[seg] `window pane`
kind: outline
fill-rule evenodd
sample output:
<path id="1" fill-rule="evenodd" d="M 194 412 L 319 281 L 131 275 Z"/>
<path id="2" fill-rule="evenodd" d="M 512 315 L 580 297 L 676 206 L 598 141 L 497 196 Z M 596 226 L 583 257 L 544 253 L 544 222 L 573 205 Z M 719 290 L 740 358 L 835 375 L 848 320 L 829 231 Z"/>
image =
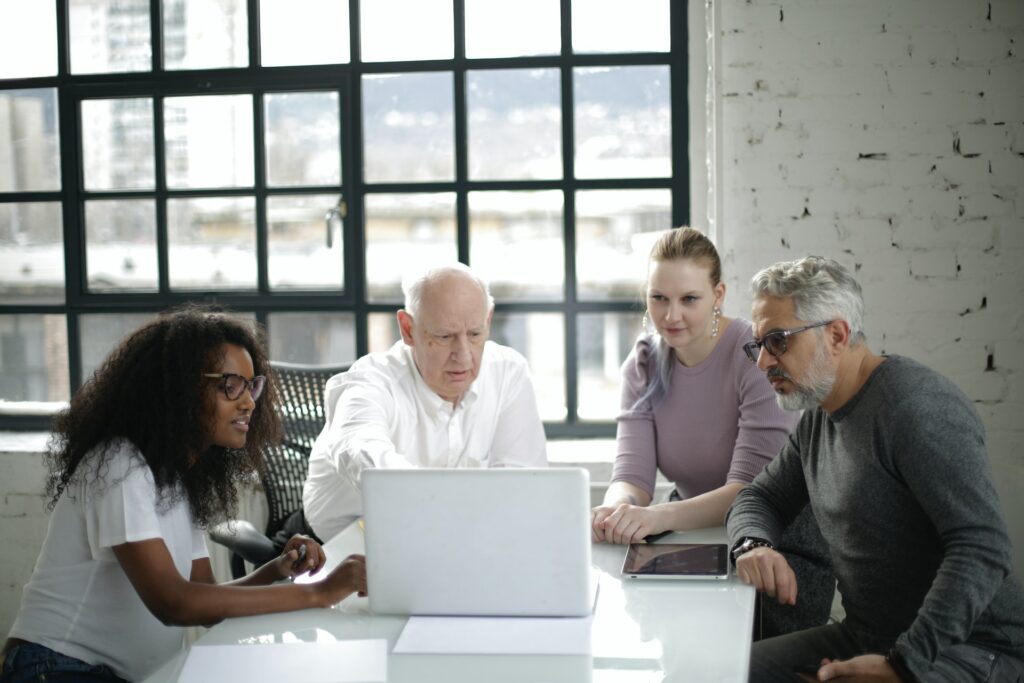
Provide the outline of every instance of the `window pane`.
<path id="1" fill-rule="evenodd" d="M 163 0 L 164 67 L 169 70 L 178 69 L 194 69 L 248 66 L 248 28 L 246 0 Z"/>
<path id="2" fill-rule="evenodd" d="M 529 191 L 525 192 L 469 192 L 470 246 L 470 264 L 489 280 L 493 296 L 499 301 L 563 299 L 564 289 L 563 196 L 561 191 Z"/>
<path id="3" fill-rule="evenodd" d="M 367 285 L 367 299 L 371 301 L 402 301 L 401 280 L 403 274 L 434 264 L 455 261 L 457 257 L 455 216 L 455 196 L 452 192 L 431 194 L 370 194 L 365 197 L 365 230 Z"/>
<path id="4" fill-rule="evenodd" d="M 344 261 L 342 224 L 340 219 L 327 220 L 325 216 L 338 202 L 337 195 L 298 195 L 294 196 L 271 196 L 267 200 L 268 242 L 268 265 L 270 286 L 275 289 L 317 289 L 342 290 L 344 285 Z"/>
<path id="5" fill-rule="evenodd" d="M 572 0 L 572 39 L 574 52 L 667 52 L 670 48 L 670 13 L 668 0 L 637 0 L 627 4 L 617 0 Z M 678 3 L 680 10 L 685 11 L 686 3 Z"/>
<path id="6" fill-rule="evenodd" d="M 129 200 L 89 200 L 85 206 L 87 282 L 89 291 L 157 291 L 159 282 L 156 237 L 155 203 L 152 199 Z"/>
<path id="7" fill-rule="evenodd" d="M 66 319 L 64 315 L 19 314 L 15 315 L 0 315 L 0 400 L 17 401 L 62 402 L 70 399 L 70 391 Z"/>
<path id="8" fill-rule="evenodd" d="M 49 191 L 61 189 L 60 174 L 59 140 L 57 118 L 57 90 L 52 88 L 18 90 L 0 90 L 0 192 L 11 191 Z"/>
<path id="9" fill-rule="evenodd" d="M 452 0 L 374 0 L 360 3 L 361 54 L 363 61 L 394 61 L 440 59 L 452 59 L 454 51 Z"/>
<path id="10" fill-rule="evenodd" d="M 576 197 L 576 261 L 578 298 L 586 299 L 643 300 L 642 288 L 646 277 L 649 253 L 658 232 L 671 228 L 671 194 L 669 190 L 596 190 L 577 192 Z"/>
<path id="11" fill-rule="evenodd" d="M 355 316 L 350 313 L 309 312 L 305 313 L 268 313 L 268 328 L 270 352 L 272 360 L 309 364 L 340 364 L 353 362 L 356 358 L 355 337 Z"/>
<path id="12" fill-rule="evenodd" d="M 265 66 L 346 63 L 350 60 L 349 3 L 345 0 L 305 0 L 301 5 L 301 11 L 296 11 L 296 5 L 293 0 L 260 0 L 261 63 Z"/>
<path id="13" fill-rule="evenodd" d="M 155 187 L 154 139 L 152 98 L 125 98 L 108 100 L 86 100 L 81 102 L 81 117 L 84 179 L 85 187 L 90 190 L 151 189 Z"/>
<path id="14" fill-rule="evenodd" d="M 193 289 L 216 290 L 245 288 L 256 289 L 257 275 L 255 237 L 255 201 L 251 198 L 216 198 L 169 199 L 167 205 L 170 286 L 174 289 Z"/>
<path id="15" fill-rule="evenodd" d="M 670 177 L 672 172 L 671 153 L 671 124 L 670 69 L 666 66 L 578 68 L 574 71 L 575 132 L 575 174 L 581 178 L 632 177 Z"/>
<path id="16" fill-rule="evenodd" d="M 466 56 L 470 58 L 507 57 L 559 54 L 560 50 L 560 4 L 552 0 L 518 0 L 514 2 L 495 2 L 491 0 L 465 0 L 465 24 Z"/>
<path id="17" fill-rule="evenodd" d="M 368 332 L 368 348 L 370 352 L 385 352 L 396 342 L 401 338 L 396 315 L 393 311 L 386 313 L 371 313 L 367 316 Z"/>
<path id="18" fill-rule="evenodd" d="M 421 73 L 413 74 L 363 76 L 363 111 L 365 179 L 369 182 L 387 182 L 453 180 L 455 175 L 454 148 L 453 84 L 451 73 Z"/>
<path id="19" fill-rule="evenodd" d="M 57 202 L 33 202 L 29 203 L 0 203 L 0 303 L 21 304 L 63 303 L 65 298 L 64 255 L 61 205 Z"/>
<path id="20" fill-rule="evenodd" d="M 562 177 L 560 76 L 557 69 L 471 70 L 467 75 L 469 130 L 469 174 L 472 179 L 533 179 Z"/>
<path id="21" fill-rule="evenodd" d="M 339 185 L 341 180 L 340 119 L 338 94 L 334 92 L 314 92 L 310 93 L 287 93 L 269 94 L 265 96 L 265 131 L 268 184 L 274 186 L 312 185 Z"/>
<path id="22" fill-rule="evenodd" d="M 52 2 L 12 2 L 0 3 L 0 79 L 8 79 L 53 76 L 58 73 L 57 54 L 56 4 Z"/>
<path id="23" fill-rule="evenodd" d="M 69 5 L 69 23 L 71 70 L 74 74 L 149 71 L 152 66 L 152 51 L 150 31 L 150 9 L 148 0 L 70 0 Z"/>
<path id="24" fill-rule="evenodd" d="M 156 318 L 156 313 L 106 313 L 82 315 L 78 317 L 81 341 L 82 382 L 89 379 L 109 354 L 122 339 L 146 323 Z"/>
<path id="25" fill-rule="evenodd" d="M 620 402 L 620 371 L 621 365 L 632 348 L 641 330 L 642 315 L 638 313 L 610 313 L 582 314 L 577 317 L 578 417 L 583 421 L 600 421 L 613 420 L 619 412 Z"/>
<path id="26" fill-rule="evenodd" d="M 170 97 L 164 101 L 166 149 L 167 185 L 173 188 L 204 187 L 229 187 L 252 186 L 254 181 L 252 99 L 250 95 Z"/>
<path id="27" fill-rule="evenodd" d="M 514 348 L 527 358 L 542 420 L 547 421 L 560 421 L 565 419 L 567 414 L 565 384 L 564 343 L 564 329 L 563 316 L 558 313 L 494 314 L 491 329 L 491 339 L 501 344 Z"/>

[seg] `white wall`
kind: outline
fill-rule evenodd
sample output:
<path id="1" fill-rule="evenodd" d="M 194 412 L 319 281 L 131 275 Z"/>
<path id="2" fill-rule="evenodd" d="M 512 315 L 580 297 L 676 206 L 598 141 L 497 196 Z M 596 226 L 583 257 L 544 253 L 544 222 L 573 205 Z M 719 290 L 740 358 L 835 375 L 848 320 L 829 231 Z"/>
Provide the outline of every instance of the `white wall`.
<path id="1" fill-rule="evenodd" d="M 855 272 L 865 291 L 867 336 L 874 351 L 909 355 L 950 376 L 974 402 L 985 423 L 996 484 L 1015 546 L 1017 575 L 1024 575 L 1024 458 L 1024 270 L 1024 7 L 1022 0 L 795 0 L 775 1 L 720 0 L 710 2 L 719 146 L 716 231 L 729 286 L 728 311 L 748 317 L 750 298 L 745 289 L 752 273 L 771 262 L 813 254 L 835 257 Z"/>
<path id="2" fill-rule="evenodd" d="M 1 433 L 3 446 L 0 450 L 0 541 L 4 549 L 0 556 L 0 639 L 5 639 L 19 608 L 23 586 L 31 575 L 47 529 L 48 517 L 43 489 L 45 485 L 46 469 L 41 453 L 45 446 L 46 435 Z"/>

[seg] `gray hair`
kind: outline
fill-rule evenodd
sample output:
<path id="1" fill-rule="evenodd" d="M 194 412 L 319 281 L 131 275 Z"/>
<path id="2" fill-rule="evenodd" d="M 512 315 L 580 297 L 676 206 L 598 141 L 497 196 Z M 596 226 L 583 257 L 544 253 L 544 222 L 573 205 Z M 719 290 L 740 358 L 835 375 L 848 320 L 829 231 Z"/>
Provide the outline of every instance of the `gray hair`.
<path id="1" fill-rule="evenodd" d="M 857 345 L 865 340 L 863 328 L 863 313 L 864 307 L 861 287 L 846 268 L 833 259 L 816 256 L 809 256 L 802 259 L 776 263 L 758 272 L 751 280 L 751 292 L 754 298 L 766 296 L 792 299 L 795 315 L 800 319 L 809 323 L 835 319 L 845 320 L 849 326 L 851 345 Z"/>
<path id="2" fill-rule="evenodd" d="M 421 270 L 408 279 L 403 278 L 402 287 L 404 298 L 404 308 L 414 319 L 418 315 L 422 301 L 423 288 L 429 283 L 437 280 L 446 275 L 453 274 L 461 274 L 467 277 L 477 284 L 486 297 L 489 311 L 494 308 L 494 301 L 487 282 L 466 265 L 459 262 L 453 262 Z"/>

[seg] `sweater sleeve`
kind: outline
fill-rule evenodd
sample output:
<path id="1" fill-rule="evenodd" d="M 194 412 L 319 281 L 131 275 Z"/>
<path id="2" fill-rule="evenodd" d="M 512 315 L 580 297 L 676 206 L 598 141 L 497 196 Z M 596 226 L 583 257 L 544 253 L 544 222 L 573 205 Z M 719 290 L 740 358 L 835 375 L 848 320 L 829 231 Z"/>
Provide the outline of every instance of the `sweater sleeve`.
<path id="1" fill-rule="evenodd" d="M 726 479 L 727 483 L 750 483 L 779 452 L 786 440 L 787 436 L 799 420 L 799 413 L 782 409 L 777 402 L 770 384 L 764 374 L 742 354 L 737 354 L 737 363 L 742 364 L 737 374 L 737 391 L 739 398 L 739 414 L 738 431 L 729 472 Z"/>
<path id="2" fill-rule="evenodd" d="M 799 436 L 810 416 L 805 415 L 795 431 L 787 438 L 780 454 L 770 462 L 750 483 L 739 492 L 728 513 L 726 520 L 728 533 L 732 543 L 743 537 L 751 536 L 766 539 L 778 546 L 783 531 L 808 502 L 808 493 L 801 462 L 801 441 Z"/>
<path id="3" fill-rule="evenodd" d="M 622 366 L 621 398 L 620 413 L 617 419 L 617 434 L 616 438 L 617 452 L 611 482 L 622 481 L 638 486 L 653 495 L 657 471 L 656 442 L 656 428 L 653 414 L 649 406 L 641 406 L 634 409 L 634 405 L 647 388 L 651 373 L 657 371 L 652 366 L 655 361 L 651 338 L 646 337 L 639 340 Z"/>
<path id="4" fill-rule="evenodd" d="M 944 377 L 929 387 L 918 387 L 918 400 L 893 406 L 889 432 L 894 435 L 893 462 L 886 464 L 911 492 L 937 530 L 943 556 L 922 605 L 910 627 L 897 638 L 896 648 L 910 669 L 919 679 L 930 670 L 936 657 L 950 646 L 967 641 L 979 616 L 985 611 L 1012 568 L 1011 546 L 988 465 L 982 422 L 966 397 Z"/>

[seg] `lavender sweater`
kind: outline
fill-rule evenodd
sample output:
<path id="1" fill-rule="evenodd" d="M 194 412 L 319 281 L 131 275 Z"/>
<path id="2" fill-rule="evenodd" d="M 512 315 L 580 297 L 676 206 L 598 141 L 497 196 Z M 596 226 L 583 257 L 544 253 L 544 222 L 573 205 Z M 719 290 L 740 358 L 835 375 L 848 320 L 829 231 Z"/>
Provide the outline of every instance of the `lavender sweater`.
<path id="1" fill-rule="evenodd" d="M 622 367 L 621 413 L 618 418 L 617 449 L 612 480 L 630 483 L 653 493 L 657 469 L 674 483 L 681 498 L 690 498 L 732 482 L 749 483 L 781 449 L 788 434 L 799 420 L 799 413 L 783 411 L 777 404 L 771 387 L 764 375 L 745 355 L 741 346 L 753 337 L 749 321 L 735 318 L 725 330 L 710 356 L 692 369 L 674 361 L 667 395 L 651 410 L 631 409 L 655 374 L 653 348 L 658 336 L 641 337 Z"/>

